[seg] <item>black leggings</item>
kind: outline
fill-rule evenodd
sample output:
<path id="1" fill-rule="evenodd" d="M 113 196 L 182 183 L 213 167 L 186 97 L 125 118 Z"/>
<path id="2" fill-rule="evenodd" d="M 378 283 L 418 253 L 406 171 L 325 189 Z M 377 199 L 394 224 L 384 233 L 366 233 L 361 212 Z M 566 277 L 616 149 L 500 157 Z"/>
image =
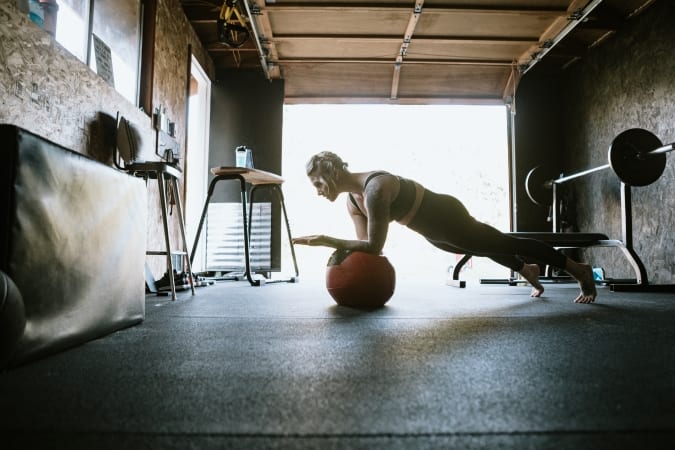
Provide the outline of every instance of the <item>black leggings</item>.
<path id="1" fill-rule="evenodd" d="M 566 256 L 544 242 L 527 238 L 518 238 L 504 234 L 495 228 L 473 218 L 461 202 L 453 196 L 435 193 L 425 189 L 423 198 L 419 208 L 408 227 L 422 235 L 431 243 L 442 250 L 454 253 L 486 257 L 517 272 L 521 270 L 526 262 L 553 266 L 562 269 L 566 267 Z"/>

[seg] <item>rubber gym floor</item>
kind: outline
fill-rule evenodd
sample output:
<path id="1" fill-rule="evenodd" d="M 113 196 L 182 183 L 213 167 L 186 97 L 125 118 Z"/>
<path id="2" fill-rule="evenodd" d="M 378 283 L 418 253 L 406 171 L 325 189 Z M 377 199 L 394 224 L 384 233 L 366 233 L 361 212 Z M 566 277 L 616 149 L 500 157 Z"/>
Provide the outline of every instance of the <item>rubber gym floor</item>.
<path id="1" fill-rule="evenodd" d="M 531 300 L 527 286 L 469 284 L 466 289 L 400 280 L 395 295 L 384 309 L 366 312 L 335 306 L 319 281 L 251 287 L 247 282 L 228 281 L 197 289 L 195 297 L 183 291 L 176 302 L 152 295 L 146 298 L 146 319 L 142 324 L 0 374 L 0 434 L 3 448 L 109 449 L 245 449 L 349 449 L 506 448 L 529 449 L 564 448 L 672 448 L 675 437 L 675 295 L 666 293 L 615 293 L 601 287 L 596 304 L 580 305 L 570 302 L 578 290 L 574 284 L 548 284 L 543 298 Z"/>

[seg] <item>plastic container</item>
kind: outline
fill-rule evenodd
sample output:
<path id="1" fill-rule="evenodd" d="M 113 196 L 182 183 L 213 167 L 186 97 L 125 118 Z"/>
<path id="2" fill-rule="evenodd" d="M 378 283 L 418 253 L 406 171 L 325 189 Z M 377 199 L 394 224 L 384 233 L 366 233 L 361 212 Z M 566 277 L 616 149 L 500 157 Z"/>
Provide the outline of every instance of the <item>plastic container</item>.
<path id="1" fill-rule="evenodd" d="M 238 146 L 235 150 L 235 167 L 253 168 L 253 163 L 252 150 L 244 146 Z"/>

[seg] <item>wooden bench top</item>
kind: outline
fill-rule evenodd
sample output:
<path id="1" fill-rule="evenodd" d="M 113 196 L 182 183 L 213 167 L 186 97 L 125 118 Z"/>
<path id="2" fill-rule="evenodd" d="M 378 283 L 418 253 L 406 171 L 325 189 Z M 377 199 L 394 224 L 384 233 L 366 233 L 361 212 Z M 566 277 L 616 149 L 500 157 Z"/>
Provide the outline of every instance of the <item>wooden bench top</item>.
<path id="1" fill-rule="evenodd" d="M 271 184 L 281 184 L 285 181 L 280 176 L 269 172 L 257 169 L 239 167 L 223 166 L 211 168 L 211 173 L 216 176 L 232 176 L 230 177 L 242 176 L 246 182 L 254 185 Z"/>

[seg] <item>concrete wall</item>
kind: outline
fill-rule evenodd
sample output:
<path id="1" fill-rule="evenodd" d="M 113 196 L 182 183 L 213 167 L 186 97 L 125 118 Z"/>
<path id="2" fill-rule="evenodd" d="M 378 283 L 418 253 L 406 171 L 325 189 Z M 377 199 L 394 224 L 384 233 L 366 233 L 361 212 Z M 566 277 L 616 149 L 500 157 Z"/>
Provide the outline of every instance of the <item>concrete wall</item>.
<path id="1" fill-rule="evenodd" d="M 516 201 L 514 206 L 516 222 L 515 231 L 551 231 L 552 225 L 546 221 L 549 213 L 548 208 L 534 204 L 529 200 L 524 187 L 528 172 L 536 167 L 545 168 L 546 172 L 551 168 L 559 168 L 562 164 L 561 131 L 559 124 L 559 109 L 550 106 L 559 104 L 559 80 L 553 73 L 543 76 L 527 76 L 520 84 L 516 97 L 515 117 L 514 126 L 516 156 L 515 161 L 515 185 Z"/>
<path id="2" fill-rule="evenodd" d="M 675 31 L 675 2 L 663 0 L 655 3 L 649 10 L 630 21 L 609 40 L 591 51 L 585 58 L 562 73 L 559 80 L 542 73 L 527 74 L 521 85 L 525 92 L 535 90 L 535 86 L 548 83 L 551 91 L 541 97 L 538 106 L 527 114 L 541 114 L 541 127 L 553 120 L 560 126 L 555 136 L 561 143 L 555 145 L 556 159 L 565 173 L 571 173 L 607 163 L 607 151 L 614 137 L 628 128 L 639 127 L 653 131 L 664 143 L 675 142 Z M 651 282 L 658 284 L 675 283 L 675 163 L 671 152 L 664 175 L 649 187 L 633 188 L 633 219 L 635 248 L 645 264 Z M 580 231 L 607 233 L 612 238 L 621 239 L 620 182 L 610 170 L 590 175 L 567 184 L 572 201 L 573 218 Z M 606 270 L 607 276 L 616 278 L 633 277 L 633 272 L 616 249 L 590 249 L 582 252 L 582 258 Z M 518 148 L 520 160 L 532 159 L 533 145 Z M 526 130 L 520 130 L 520 141 L 527 141 Z"/>
<path id="3" fill-rule="evenodd" d="M 229 70 L 217 72 L 217 79 L 212 86 L 211 125 L 209 160 L 209 167 L 226 166 L 235 166 L 235 148 L 244 145 L 252 149 L 255 168 L 282 175 L 282 138 L 284 89 L 283 80 L 268 81 L 261 70 Z M 255 202 L 265 202 L 272 201 L 272 223 L 271 250 L 272 266 L 276 271 L 281 265 L 281 209 L 268 190 L 262 190 L 255 195 Z M 212 198 L 212 202 L 240 202 L 240 187 L 237 182 L 220 182 Z"/>
<path id="4" fill-rule="evenodd" d="M 144 154 L 154 155 L 155 138 L 150 117 L 151 111 L 144 112 L 121 96 L 86 66 L 57 43 L 49 34 L 32 23 L 16 8 L 14 0 L 0 0 L 0 118 L 0 122 L 14 124 L 47 138 L 67 148 L 87 155 L 111 165 L 114 145 L 114 119 L 119 112 L 131 121 L 138 132 Z M 157 8 L 152 89 L 153 108 L 161 104 L 165 106 L 169 117 L 176 122 L 177 138 L 185 154 L 189 46 L 208 74 L 214 75 L 213 63 L 201 45 L 183 12 L 179 0 L 157 0 Z M 154 183 L 148 185 L 148 249 L 158 250 L 163 248 L 163 235 L 157 190 Z M 151 256 L 148 261 L 157 277 L 165 271 L 165 260 Z M 177 237 L 178 227 L 174 222 L 171 233 Z"/>
<path id="5" fill-rule="evenodd" d="M 252 149 L 255 168 L 281 175 L 281 154 L 283 119 L 283 80 L 268 81 L 261 70 L 231 70 L 219 72 L 212 88 L 211 123 L 209 158 L 209 166 L 235 166 L 235 148 L 243 144 Z M 230 189 L 219 189 L 214 196 L 214 201 L 239 201 L 239 188 L 235 186 Z"/>

